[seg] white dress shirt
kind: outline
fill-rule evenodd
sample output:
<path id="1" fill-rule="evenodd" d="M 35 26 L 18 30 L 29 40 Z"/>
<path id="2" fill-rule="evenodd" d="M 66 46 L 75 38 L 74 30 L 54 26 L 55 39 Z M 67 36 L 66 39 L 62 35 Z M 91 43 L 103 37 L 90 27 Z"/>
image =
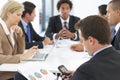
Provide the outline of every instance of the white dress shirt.
<path id="1" fill-rule="evenodd" d="M 115 32 L 116 30 L 115 36 L 118 31 L 120 27 L 120 21 L 115 27 Z"/>
<path id="2" fill-rule="evenodd" d="M 65 21 L 61 16 L 60 18 L 62 25 L 63 28 L 64 26 L 64 22 L 67 22 L 66 25 L 69 30 L 69 23 L 70 15 Z M 74 41 L 75 40 L 77 39 L 77 33 L 74 33 L 75 35 Z M 57 33 L 56 32 L 53 36 L 53 40 L 55 40 L 55 37 Z"/>

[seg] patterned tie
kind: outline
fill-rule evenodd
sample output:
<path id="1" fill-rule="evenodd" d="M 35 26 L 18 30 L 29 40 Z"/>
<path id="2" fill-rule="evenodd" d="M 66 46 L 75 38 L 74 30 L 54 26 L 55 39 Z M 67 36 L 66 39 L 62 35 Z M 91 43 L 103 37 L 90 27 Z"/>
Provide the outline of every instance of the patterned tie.
<path id="1" fill-rule="evenodd" d="M 31 43 L 31 39 L 30 28 L 29 23 L 27 26 L 27 30 L 28 42 Z"/>
<path id="2" fill-rule="evenodd" d="M 112 32 L 112 39 L 111 39 L 112 41 L 115 36 L 116 32 L 115 28 Z"/>
<path id="3" fill-rule="evenodd" d="M 68 29 L 66 20 L 64 23 L 64 28 Z"/>

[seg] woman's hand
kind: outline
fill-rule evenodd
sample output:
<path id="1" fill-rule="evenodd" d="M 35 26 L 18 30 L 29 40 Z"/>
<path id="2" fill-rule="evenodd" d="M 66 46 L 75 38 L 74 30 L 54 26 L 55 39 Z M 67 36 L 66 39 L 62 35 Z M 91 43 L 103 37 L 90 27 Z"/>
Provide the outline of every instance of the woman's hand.
<path id="1" fill-rule="evenodd" d="M 21 53 L 20 60 L 25 60 L 34 55 L 38 53 L 39 51 L 38 46 L 34 46 L 32 48 L 28 49 L 28 51 L 26 53 L 22 54 Z"/>
<path id="2" fill-rule="evenodd" d="M 23 36 L 23 32 L 21 28 L 22 27 L 20 27 L 17 25 L 13 26 L 12 27 L 12 31 L 13 29 L 15 33 L 21 37 Z"/>

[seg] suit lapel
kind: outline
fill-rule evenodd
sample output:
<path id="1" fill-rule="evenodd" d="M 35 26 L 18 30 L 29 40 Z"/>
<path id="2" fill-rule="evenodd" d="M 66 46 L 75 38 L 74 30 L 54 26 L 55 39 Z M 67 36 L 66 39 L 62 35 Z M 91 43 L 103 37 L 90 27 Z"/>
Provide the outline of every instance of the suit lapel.
<path id="1" fill-rule="evenodd" d="M 70 15 L 69 24 L 69 30 L 71 30 L 72 26 L 72 20 L 70 19 L 72 19 Z"/>
<path id="2" fill-rule="evenodd" d="M 120 35 L 120 27 L 116 35 L 116 37 L 119 37 Z"/>
<path id="3" fill-rule="evenodd" d="M 111 41 L 111 44 L 114 45 L 114 42 L 117 40 L 119 40 L 120 32 L 120 27 L 116 34 Z"/>
<path id="4" fill-rule="evenodd" d="M 22 22 L 20 21 L 18 25 L 21 27 L 23 32 L 25 36 L 25 40 L 28 41 L 28 37 L 24 29 Z"/>
<path id="5" fill-rule="evenodd" d="M 62 23 L 60 19 L 60 16 L 58 16 L 56 20 L 57 22 L 57 28 L 55 29 L 59 29 L 57 31 L 61 30 L 62 28 Z"/>
<path id="6" fill-rule="evenodd" d="M 26 33 L 23 27 L 23 25 L 21 21 L 20 20 L 19 25 L 22 29 L 23 33 L 26 35 Z"/>
<path id="7" fill-rule="evenodd" d="M 69 23 L 69 30 L 72 32 L 74 32 L 75 28 L 74 30 L 74 25 L 73 18 L 74 17 L 70 16 Z"/>

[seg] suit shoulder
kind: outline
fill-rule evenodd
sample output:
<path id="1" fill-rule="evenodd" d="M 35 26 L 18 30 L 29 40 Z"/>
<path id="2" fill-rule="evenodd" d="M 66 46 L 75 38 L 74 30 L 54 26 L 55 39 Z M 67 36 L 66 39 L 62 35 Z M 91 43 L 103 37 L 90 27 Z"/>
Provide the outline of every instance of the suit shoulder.
<path id="1" fill-rule="evenodd" d="M 59 18 L 59 15 L 54 16 L 50 17 L 50 19 L 55 19 Z"/>
<path id="2" fill-rule="evenodd" d="M 76 73 L 80 73 L 80 72 L 88 74 L 90 74 L 94 72 L 94 68 L 92 67 L 94 67 L 94 63 L 92 63 L 88 61 L 89 62 L 86 62 L 80 66 L 78 68 L 76 71 Z"/>
<path id="3" fill-rule="evenodd" d="M 70 15 L 71 18 L 75 19 L 80 20 L 80 18 L 76 16 Z"/>

